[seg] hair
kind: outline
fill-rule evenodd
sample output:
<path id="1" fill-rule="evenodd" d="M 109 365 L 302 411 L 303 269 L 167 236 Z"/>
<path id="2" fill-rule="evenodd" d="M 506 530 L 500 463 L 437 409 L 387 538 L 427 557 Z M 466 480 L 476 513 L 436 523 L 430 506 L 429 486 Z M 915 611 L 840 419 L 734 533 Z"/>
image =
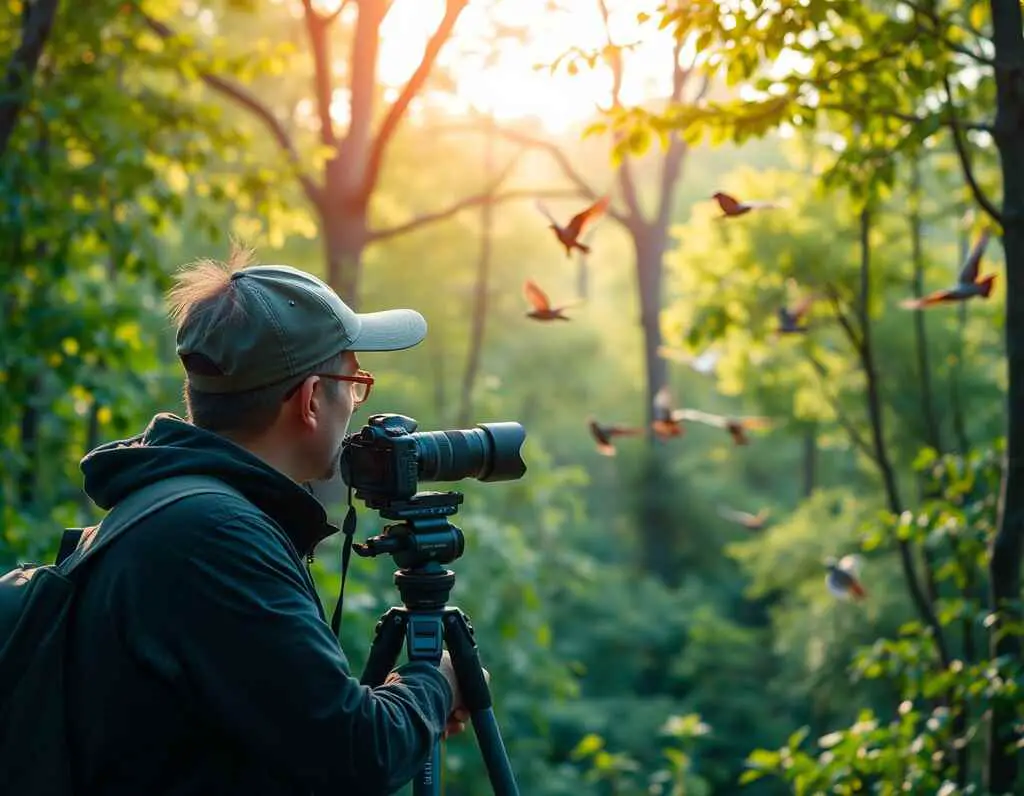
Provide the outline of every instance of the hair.
<path id="1" fill-rule="evenodd" d="M 338 371 L 343 354 L 339 353 L 310 368 L 306 373 L 279 383 L 247 391 L 226 394 L 204 392 L 193 387 L 186 376 L 183 393 L 187 419 L 198 427 L 228 436 L 249 437 L 261 434 L 276 421 L 283 402 L 308 378 L 318 372 Z M 254 251 L 233 239 L 231 250 L 227 261 L 202 258 L 182 266 L 174 276 L 174 283 L 167 296 L 170 316 L 178 328 L 196 314 L 210 315 L 216 323 L 237 321 L 245 309 L 237 300 L 231 274 L 253 264 Z M 187 372 L 217 374 L 217 365 L 201 354 L 187 354 L 181 358 Z M 337 400 L 342 386 L 328 379 L 323 385 L 330 400 Z"/>

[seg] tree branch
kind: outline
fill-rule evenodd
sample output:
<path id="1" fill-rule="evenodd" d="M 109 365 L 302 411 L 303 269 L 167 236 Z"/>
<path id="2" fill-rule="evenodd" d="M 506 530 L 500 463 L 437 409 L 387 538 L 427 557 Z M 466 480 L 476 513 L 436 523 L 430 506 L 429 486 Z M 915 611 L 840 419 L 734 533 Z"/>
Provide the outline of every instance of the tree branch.
<path id="1" fill-rule="evenodd" d="M 326 146 L 335 146 L 336 140 L 331 112 L 333 94 L 331 62 L 329 57 L 327 32 L 329 23 L 313 9 L 312 0 L 302 0 L 306 30 L 312 52 L 314 69 L 314 90 L 320 129 L 320 141 Z M 335 14 L 345 6 L 343 2 Z"/>
<path id="2" fill-rule="evenodd" d="M 444 16 L 427 43 L 422 57 L 416 69 L 388 110 L 371 146 L 366 169 L 363 176 L 362 195 L 368 197 L 373 191 L 379 176 L 384 153 L 411 101 L 418 93 L 425 83 L 441 49 L 450 36 L 459 16 L 468 3 L 468 0 L 446 0 Z"/>
<path id="3" fill-rule="evenodd" d="M 551 189 L 516 189 L 496 194 L 493 190 L 472 195 L 464 198 L 441 210 L 420 215 L 406 222 L 393 227 L 368 231 L 366 238 L 367 242 L 374 242 L 394 237 L 451 217 L 464 210 L 482 205 L 486 203 L 497 204 L 513 200 L 526 199 L 579 197 L 586 194 L 579 190 Z"/>
<path id="4" fill-rule="evenodd" d="M 953 100 L 952 90 L 948 75 L 943 73 L 943 81 L 946 97 L 946 103 L 950 113 L 950 125 L 958 158 L 965 178 L 975 199 L 990 217 L 1002 226 L 1002 215 L 980 187 L 975 178 L 966 145 L 963 139 Z"/>
<path id="5" fill-rule="evenodd" d="M 611 96 L 613 109 L 618 110 L 622 109 L 621 93 L 623 78 L 623 63 L 621 50 L 613 43 L 609 21 L 609 11 L 605 0 L 597 0 L 602 20 L 612 76 L 612 85 Z M 623 155 L 616 170 L 616 176 L 622 196 L 630 216 L 638 221 L 643 221 L 643 214 L 639 202 L 632 162 L 629 155 Z M 621 132 L 615 132 L 613 140 L 616 145 L 621 142 L 625 134 Z"/>
<path id="6" fill-rule="evenodd" d="M 870 210 L 866 208 L 860 213 L 860 248 L 861 252 L 859 318 L 862 329 L 861 364 L 867 383 L 867 401 L 874 446 L 886 493 L 889 511 L 896 516 L 902 513 L 902 506 L 898 491 L 896 479 L 888 454 L 884 432 L 881 399 L 870 334 L 869 304 L 870 288 L 870 245 L 869 236 L 871 220 Z M 924 623 L 930 628 L 943 669 L 948 669 L 950 660 L 942 627 L 935 616 L 932 604 L 923 592 L 917 574 L 909 541 L 905 539 L 898 539 L 898 545 L 904 577 L 913 602 Z"/>
<path id="7" fill-rule="evenodd" d="M 829 377 L 828 370 L 812 352 L 806 350 L 802 352 L 818 374 L 821 380 L 821 393 L 829 404 L 838 423 L 847 433 L 852 443 L 859 449 L 873 462 L 878 465 L 877 457 L 874 451 L 846 415 L 840 404 L 837 396 L 832 396 L 826 388 Z"/>
<path id="8" fill-rule="evenodd" d="M 568 157 L 557 144 L 539 137 L 511 129 L 495 126 L 492 133 L 507 140 L 531 148 L 540 149 L 551 155 L 567 180 L 577 188 L 575 195 L 584 197 L 592 201 L 597 199 L 600 195 L 573 165 Z M 613 207 L 609 207 L 607 215 L 629 229 L 633 222 L 631 218 Z M 478 126 L 466 126 L 460 125 L 442 128 L 446 131 L 482 132 Z"/>
<path id="9" fill-rule="evenodd" d="M 205 84 L 247 110 L 263 124 L 286 155 L 290 164 L 294 169 L 308 199 L 316 206 L 321 205 L 323 192 L 321 188 L 303 169 L 296 147 L 281 122 L 273 112 L 244 87 L 208 72 L 201 71 L 200 76 Z M 164 40 L 172 40 L 177 36 L 166 24 L 142 13 L 142 17 L 148 27 Z"/>
<path id="10" fill-rule="evenodd" d="M 4 89 L 0 96 L 0 158 L 4 153 L 26 98 L 24 91 L 31 82 L 54 22 L 59 0 L 38 0 L 31 2 L 23 0 L 21 25 L 22 39 L 8 64 L 4 81 Z"/>
<path id="11" fill-rule="evenodd" d="M 851 320 L 842 309 L 838 292 L 832 285 L 826 284 L 825 289 L 828 294 L 833 309 L 833 313 L 839 322 L 858 355 L 862 355 L 864 342 L 861 335 L 857 333 Z"/>
<path id="12" fill-rule="evenodd" d="M 328 27 L 337 19 L 338 19 L 348 4 L 350 0 L 341 0 L 337 9 L 329 14 L 321 16 L 319 18 L 324 27 Z"/>
<path id="13" fill-rule="evenodd" d="M 872 108 L 871 113 L 874 115 L 897 119 L 912 124 L 923 124 L 928 118 L 905 112 L 898 111 L 894 109 Z M 864 108 L 846 103 L 822 103 L 817 106 L 820 110 L 837 111 L 853 115 L 861 114 Z M 959 124 L 961 129 L 987 133 L 991 134 L 993 129 L 991 124 L 960 120 Z M 944 126 L 952 127 L 952 120 L 944 118 L 941 122 Z"/>

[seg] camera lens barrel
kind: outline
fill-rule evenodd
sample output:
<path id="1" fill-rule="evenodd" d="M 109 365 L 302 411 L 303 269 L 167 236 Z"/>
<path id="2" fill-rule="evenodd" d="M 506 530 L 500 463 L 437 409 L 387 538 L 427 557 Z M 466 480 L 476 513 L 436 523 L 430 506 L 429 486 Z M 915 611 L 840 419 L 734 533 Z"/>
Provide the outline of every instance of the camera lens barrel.
<path id="1" fill-rule="evenodd" d="M 415 433 L 408 435 L 416 441 L 419 479 L 425 481 L 454 481 L 469 477 L 482 481 L 518 480 L 526 473 L 526 466 L 522 459 L 520 450 L 525 438 L 525 431 L 521 424 L 511 421 L 478 424 L 474 429 L 448 430 Z"/>

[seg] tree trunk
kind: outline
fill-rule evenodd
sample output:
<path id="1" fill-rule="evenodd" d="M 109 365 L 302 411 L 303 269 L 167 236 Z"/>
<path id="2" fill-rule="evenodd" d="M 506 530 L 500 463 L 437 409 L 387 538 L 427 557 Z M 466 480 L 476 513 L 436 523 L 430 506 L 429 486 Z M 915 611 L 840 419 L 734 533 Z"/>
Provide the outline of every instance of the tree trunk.
<path id="1" fill-rule="evenodd" d="M 643 337 L 646 377 L 646 396 L 647 434 L 649 439 L 654 439 L 651 424 L 654 420 L 653 409 L 653 397 L 661 387 L 667 383 L 667 363 L 657 352 L 661 343 L 660 318 L 663 276 L 663 258 L 666 242 L 666 232 L 650 225 L 644 225 L 641 229 L 631 230 L 635 249 L 635 258 L 640 310 L 640 319 Z"/>
<path id="2" fill-rule="evenodd" d="M 914 312 L 915 338 L 922 414 L 925 426 L 925 438 L 929 446 L 940 452 L 942 448 L 940 427 L 934 409 L 931 379 L 931 371 L 928 353 L 925 312 Z M 920 212 L 921 190 L 920 163 L 916 155 L 911 162 L 910 211 L 913 277 L 913 295 L 919 299 L 923 294 L 924 258 L 922 243 L 922 224 Z"/>
<path id="3" fill-rule="evenodd" d="M 675 545 L 679 523 L 667 499 L 672 491 L 667 468 L 667 452 L 654 438 L 651 424 L 653 420 L 653 397 L 667 381 L 667 364 L 657 353 L 661 343 L 660 320 L 663 274 L 663 259 L 666 235 L 650 224 L 642 228 L 631 230 L 635 249 L 635 258 L 646 369 L 646 395 L 647 437 L 651 442 L 646 449 L 640 471 L 640 478 L 633 492 L 639 503 L 633 515 L 637 517 L 643 569 L 671 586 L 679 581 L 675 566 Z"/>
<path id="4" fill-rule="evenodd" d="M 812 425 L 804 432 L 803 459 L 803 497 L 808 498 L 812 496 L 816 483 L 817 457 L 817 425 Z"/>
<path id="5" fill-rule="evenodd" d="M 350 307 L 357 309 L 359 294 L 361 270 L 361 258 L 367 243 L 366 208 L 344 209 L 334 210 L 330 208 L 325 212 L 321 212 L 321 222 L 327 267 L 326 273 L 327 281 Z"/>
<path id="6" fill-rule="evenodd" d="M 50 34 L 60 0 L 22 0 L 21 41 L 7 66 L 3 88 L 0 92 L 0 158 L 2 158 L 14 129 L 19 114 L 23 106 L 45 44 Z"/>
<path id="7" fill-rule="evenodd" d="M 1004 657 L 1018 664 L 1022 654 L 1021 636 L 1007 631 L 1022 619 L 1012 605 L 1021 597 L 1021 560 L 1024 553 L 1024 377 L 1024 38 L 1019 0 L 991 0 L 997 108 L 993 134 L 1000 156 L 1003 187 L 1002 224 L 1006 271 L 1005 335 L 1008 372 L 1008 430 L 1004 472 L 999 505 L 998 529 L 991 546 L 989 567 L 992 605 L 996 620 L 991 630 L 990 650 L 993 658 Z M 1020 752 L 1015 747 L 1016 704 L 1005 700 L 994 703 L 989 724 L 985 788 L 996 794 L 1016 792 Z"/>
<path id="8" fill-rule="evenodd" d="M 460 428 L 467 427 L 471 421 L 473 392 L 480 365 L 488 311 L 489 276 L 492 257 L 493 223 L 493 202 L 484 202 L 481 206 L 481 234 L 474 293 L 472 319 L 467 360 L 462 382 L 457 420 Z M 489 119 L 485 138 L 484 163 L 485 185 L 489 185 L 494 178 L 495 168 L 494 152 L 495 144 L 493 120 Z"/>

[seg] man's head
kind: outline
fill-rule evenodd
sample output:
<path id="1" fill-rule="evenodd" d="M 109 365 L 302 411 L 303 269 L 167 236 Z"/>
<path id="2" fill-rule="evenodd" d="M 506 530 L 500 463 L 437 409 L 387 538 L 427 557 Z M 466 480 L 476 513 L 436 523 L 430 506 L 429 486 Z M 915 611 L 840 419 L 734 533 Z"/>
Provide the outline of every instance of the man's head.
<path id="1" fill-rule="evenodd" d="M 426 334 L 426 322 L 417 311 L 402 309 L 364 314 L 354 313 L 323 281 L 289 266 L 250 266 L 250 253 L 236 248 L 226 263 L 203 259 L 181 269 L 169 294 L 171 316 L 177 324 L 177 352 L 186 371 L 185 400 L 189 419 L 197 426 L 219 433 L 246 447 L 297 481 L 328 479 L 336 473 L 343 439 L 354 409 L 367 394 L 372 380 L 359 371 L 357 352 L 399 350 L 418 344 Z"/>

